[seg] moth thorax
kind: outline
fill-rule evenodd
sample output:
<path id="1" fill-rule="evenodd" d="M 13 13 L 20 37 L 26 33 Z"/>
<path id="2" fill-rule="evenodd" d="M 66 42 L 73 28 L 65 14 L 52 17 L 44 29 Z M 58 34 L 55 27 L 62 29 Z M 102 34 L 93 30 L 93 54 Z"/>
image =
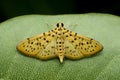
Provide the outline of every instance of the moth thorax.
<path id="1" fill-rule="evenodd" d="M 62 38 L 63 33 L 60 31 L 57 33 L 58 38 Z"/>
<path id="2" fill-rule="evenodd" d="M 59 29 L 58 27 L 58 31 L 62 31 L 62 30 L 61 26 Z"/>

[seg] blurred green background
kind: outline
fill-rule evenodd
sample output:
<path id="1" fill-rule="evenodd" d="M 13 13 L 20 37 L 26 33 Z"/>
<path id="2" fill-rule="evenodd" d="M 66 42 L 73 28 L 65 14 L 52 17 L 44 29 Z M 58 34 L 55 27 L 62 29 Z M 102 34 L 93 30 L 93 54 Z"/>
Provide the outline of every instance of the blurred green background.
<path id="1" fill-rule="evenodd" d="M 52 15 L 57 14 L 71 14 L 86 13 L 93 12 L 104 13 L 108 13 L 118 15 L 120 15 L 120 2 L 119 0 L 115 1 L 117 0 L 111 0 L 107 1 L 103 0 L 93 0 L 95 1 L 89 0 L 0 0 L 0 22 L 1 22 L 10 18 L 17 16 L 29 14 L 48 14 Z"/>

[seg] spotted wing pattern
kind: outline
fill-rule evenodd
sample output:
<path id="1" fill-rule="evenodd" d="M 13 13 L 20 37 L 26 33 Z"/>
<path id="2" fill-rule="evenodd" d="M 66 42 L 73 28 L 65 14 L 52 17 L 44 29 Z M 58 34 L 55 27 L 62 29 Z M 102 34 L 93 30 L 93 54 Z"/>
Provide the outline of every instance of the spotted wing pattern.
<path id="1" fill-rule="evenodd" d="M 65 46 L 66 44 L 65 53 L 65 57 L 72 59 L 79 59 L 83 57 L 87 57 L 92 55 L 102 50 L 103 48 L 103 46 L 97 41 L 91 38 L 80 35 L 71 31 L 70 31 L 64 35 L 67 36 L 65 40 Z"/>
<path id="2" fill-rule="evenodd" d="M 95 54 L 103 49 L 103 46 L 97 41 L 91 38 L 84 36 L 78 34 L 68 30 L 65 28 L 64 27 L 63 23 L 57 23 L 57 24 L 56 28 L 52 30 L 36 36 L 29 38 L 26 39 L 19 43 L 17 47 L 18 50 L 27 55 L 30 56 L 36 57 L 42 60 L 45 60 L 57 57 L 59 57 L 61 64 L 63 61 L 64 57 L 71 59 L 79 59 L 83 57 L 91 56 L 91 55 Z"/>
<path id="3" fill-rule="evenodd" d="M 21 52 L 29 56 L 31 56 L 39 58 L 43 60 L 44 60 L 56 57 L 55 51 L 55 47 L 56 43 L 54 37 L 55 36 L 54 33 L 53 33 L 50 31 L 45 33 L 29 38 L 28 38 L 24 40 L 20 43 L 17 45 L 17 49 Z"/>

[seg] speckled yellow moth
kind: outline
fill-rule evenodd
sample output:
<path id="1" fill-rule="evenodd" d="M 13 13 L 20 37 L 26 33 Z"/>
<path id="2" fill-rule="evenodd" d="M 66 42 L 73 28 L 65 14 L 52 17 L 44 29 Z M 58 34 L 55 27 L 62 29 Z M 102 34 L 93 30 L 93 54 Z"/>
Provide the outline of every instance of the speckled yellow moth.
<path id="1" fill-rule="evenodd" d="M 57 57 L 59 58 L 61 63 L 63 62 L 63 60 L 65 57 L 71 59 L 76 60 L 74 59 L 79 59 L 85 57 L 91 56 L 91 55 L 95 54 L 103 49 L 103 46 L 97 41 L 91 38 L 84 36 L 78 34 L 66 29 L 67 28 L 65 28 L 63 23 L 57 23 L 56 28 L 47 32 L 41 34 L 30 38 L 28 38 L 24 40 L 17 45 L 17 49 L 21 52 L 29 56 L 35 57 L 40 59 L 42 60 L 46 60 Z"/>

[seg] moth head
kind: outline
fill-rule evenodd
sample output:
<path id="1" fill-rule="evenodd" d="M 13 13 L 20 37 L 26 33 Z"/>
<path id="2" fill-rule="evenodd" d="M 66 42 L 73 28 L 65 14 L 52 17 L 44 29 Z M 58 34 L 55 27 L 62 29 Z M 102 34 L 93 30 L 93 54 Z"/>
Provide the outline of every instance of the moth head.
<path id="1" fill-rule="evenodd" d="M 64 27 L 64 24 L 62 23 L 57 23 L 57 25 L 55 26 L 59 27 L 57 28 Z"/>

